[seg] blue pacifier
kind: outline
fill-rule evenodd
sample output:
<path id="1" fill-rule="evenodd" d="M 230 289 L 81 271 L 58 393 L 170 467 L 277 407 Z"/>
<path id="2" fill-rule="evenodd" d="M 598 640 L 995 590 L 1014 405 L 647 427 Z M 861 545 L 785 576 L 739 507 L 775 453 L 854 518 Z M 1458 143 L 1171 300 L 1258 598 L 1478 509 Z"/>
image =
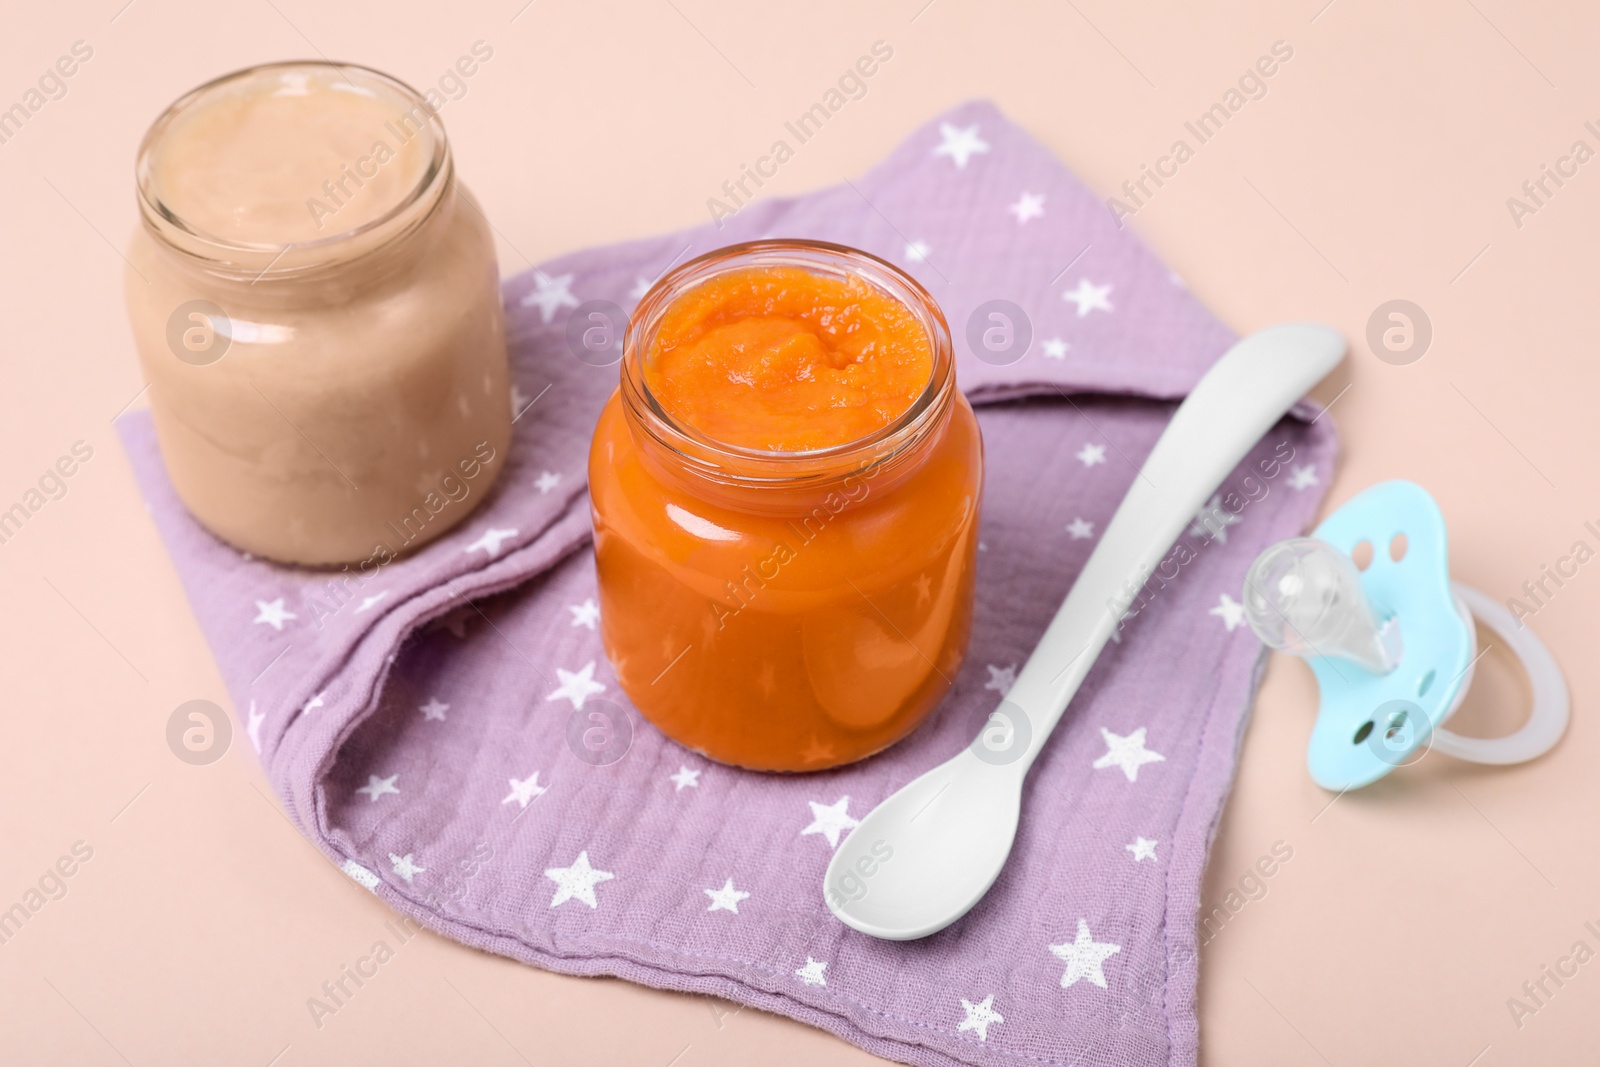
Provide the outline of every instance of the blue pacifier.
<path id="1" fill-rule="evenodd" d="M 1302 656 L 1310 663 L 1320 689 L 1320 707 L 1309 745 L 1308 764 L 1312 778 L 1325 789 L 1342 791 L 1367 785 L 1430 748 L 1461 759 L 1488 764 L 1511 764 L 1533 759 L 1555 746 L 1569 719 L 1568 691 L 1560 669 L 1546 647 L 1507 610 L 1486 595 L 1450 580 L 1444 518 L 1428 492 L 1412 482 L 1396 480 L 1369 487 L 1331 515 L 1308 537 L 1278 542 L 1259 555 L 1246 576 L 1242 602 L 1251 628 L 1268 647 Z M 1529 720 L 1516 733 L 1497 739 L 1468 738 L 1441 728 L 1465 697 L 1478 657 L 1474 617 L 1500 636 L 1525 667 L 1534 695 Z"/>

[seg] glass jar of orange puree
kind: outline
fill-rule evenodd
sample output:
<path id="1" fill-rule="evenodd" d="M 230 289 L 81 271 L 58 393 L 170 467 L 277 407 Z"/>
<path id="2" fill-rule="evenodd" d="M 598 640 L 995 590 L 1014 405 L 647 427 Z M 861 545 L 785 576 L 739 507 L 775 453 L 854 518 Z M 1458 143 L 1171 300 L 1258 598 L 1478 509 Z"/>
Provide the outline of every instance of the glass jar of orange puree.
<path id="1" fill-rule="evenodd" d="M 983 462 L 980 428 L 955 382 L 952 346 L 946 320 L 929 294 L 909 276 L 876 257 L 842 246 L 800 241 L 766 241 L 729 247 L 688 263 L 663 277 L 638 305 L 628 329 L 620 385 L 600 417 L 589 460 L 603 643 L 623 688 L 638 709 L 667 735 L 715 760 L 755 769 L 797 771 L 844 765 L 882 750 L 915 729 L 949 688 L 963 658 L 970 628 Z"/>

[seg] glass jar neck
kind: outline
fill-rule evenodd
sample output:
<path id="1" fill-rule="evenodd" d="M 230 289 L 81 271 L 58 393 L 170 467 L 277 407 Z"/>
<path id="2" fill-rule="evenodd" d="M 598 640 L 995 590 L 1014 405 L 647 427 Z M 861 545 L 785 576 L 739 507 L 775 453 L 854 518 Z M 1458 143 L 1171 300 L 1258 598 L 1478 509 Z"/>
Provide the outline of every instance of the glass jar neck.
<path id="1" fill-rule="evenodd" d="M 207 83 L 175 102 L 151 127 L 140 146 L 136 167 L 136 188 L 143 230 L 179 269 L 221 283 L 235 282 L 257 288 L 322 282 L 350 273 L 385 275 L 414 258 L 434 220 L 455 207 L 456 193 L 452 152 L 441 121 L 421 95 L 402 82 L 369 68 L 345 64 L 297 62 L 250 67 Z M 409 108 L 385 129 L 398 141 L 421 137 L 426 160 L 415 183 L 386 210 L 360 225 L 301 241 L 241 241 L 211 233 L 185 216 L 161 194 L 152 164 L 175 123 L 246 79 L 302 72 L 336 76 L 355 86 L 376 86 L 402 101 Z M 319 191 L 324 203 L 336 203 L 360 188 L 361 177 L 343 167 L 332 190 Z"/>
<path id="2" fill-rule="evenodd" d="M 948 326 L 934 299 L 915 281 L 889 263 L 855 249 L 819 242 L 774 240 L 730 246 L 688 262 L 660 279 L 636 308 L 625 337 L 620 396 L 630 434 L 641 457 L 654 475 L 696 498 L 734 509 L 771 514 L 808 510 L 833 493 L 853 499 L 858 481 L 883 492 L 914 472 L 928 456 L 949 424 L 956 399 L 953 351 Z M 806 452 L 774 452 L 735 446 L 709 437 L 674 416 L 651 391 L 645 365 L 663 316 L 676 298 L 718 273 L 771 266 L 859 277 L 904 304 L 926 331 L 932 356 L 929 380 L 908 409 L 886 426 L 862 438 L 835 446 Z"/>

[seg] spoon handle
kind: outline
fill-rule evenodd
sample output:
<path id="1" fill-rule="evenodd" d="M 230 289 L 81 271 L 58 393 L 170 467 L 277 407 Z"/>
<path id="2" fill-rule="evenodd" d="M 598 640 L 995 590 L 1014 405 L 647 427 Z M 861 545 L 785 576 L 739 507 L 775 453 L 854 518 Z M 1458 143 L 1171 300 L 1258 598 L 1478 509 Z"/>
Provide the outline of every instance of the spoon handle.
<path id="1" fill-rule="evenodd" d="M 1016 732 L 1027 738 L 1023 757 L 1010 765 L 1025 775 L 1135 595 L 1204 504 L 1262 436 L 1343 357 L 1346 345 L 1336 330 L 1319 324 L 1291 323 L 1263 329 L 1237 342 L 1211 367 L 1176 410 L 1063 603 L 1004 700 L 1013 716 L 1019 709 L 1030 728 Z"/>

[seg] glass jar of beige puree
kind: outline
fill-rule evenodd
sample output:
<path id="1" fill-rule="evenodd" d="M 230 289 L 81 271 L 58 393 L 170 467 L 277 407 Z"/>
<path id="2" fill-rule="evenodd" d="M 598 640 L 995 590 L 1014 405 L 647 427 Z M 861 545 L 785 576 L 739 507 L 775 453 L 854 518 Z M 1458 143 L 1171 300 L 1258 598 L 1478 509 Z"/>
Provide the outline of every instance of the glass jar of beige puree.
<path id="1" fill-rule="evenodd" d="M 343 64 L 298 62 L 250 68 L 206 84 L 174 103 L 153 125 L 138 151 L 137 189 L 142 218 L 127 258 L 126 297 L 160 445 L 175 491 L 201 523 L 232 545 L 263 557 L 304 564 L 333 564 L 389 558 L 436 538 L 462 521 L 487 494 L 506 461 L 511 419 L 503 318 L 492 234 L 478 206 L 455 178 L 451 152 L 441 121 L 415 90 L 374 70 Z"/>

